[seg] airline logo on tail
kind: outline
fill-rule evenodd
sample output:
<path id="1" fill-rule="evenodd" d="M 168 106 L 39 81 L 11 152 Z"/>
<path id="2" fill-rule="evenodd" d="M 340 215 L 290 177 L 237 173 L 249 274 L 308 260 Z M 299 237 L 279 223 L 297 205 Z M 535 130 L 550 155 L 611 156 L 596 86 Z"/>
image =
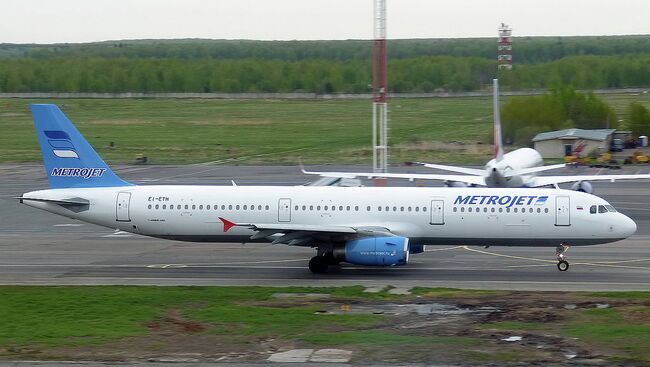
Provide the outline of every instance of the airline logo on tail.
<path id="1" fill-rule="evenodd" d="M 48 142 L 51 148 L 54 155 L 60 158 L 74 158 L 79 159 L 79 157 L 69 135 L 65 131 L 55 130 L 45 130 L 44 132 L 48 139 Z"/>
<path id="2" fill-rule="evenodd" d="M 78 177 L 86 179 L 97 177 L 102 177 L 106 170 L 105 168 L 53 168 L 50 176 L 61 177 Z"/>

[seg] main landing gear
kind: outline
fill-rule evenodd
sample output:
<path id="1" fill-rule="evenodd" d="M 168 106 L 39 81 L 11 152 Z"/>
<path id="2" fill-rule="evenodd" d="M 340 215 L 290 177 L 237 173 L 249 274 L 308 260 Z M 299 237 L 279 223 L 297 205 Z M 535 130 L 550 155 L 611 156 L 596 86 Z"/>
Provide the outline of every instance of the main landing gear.
<path id="1" fill-rule="evenodd" d="M 563 241 L 556 249 L 556 255 L 558 262 L 557 266 L 559 271 L 567 271 L 569 268 L 569 263 L 565 254 L 569 249 L 571 247 Z"/>
<path id="2" fill-rule="evenodd" d="M 328 268 L 329 266 L 329 262 L 328 260 L 325 256 L 319 255 L 312 257 L 309 262 L 309 269 L 312 273 L 317 274 L 322 274 L 327 273 Z"/>

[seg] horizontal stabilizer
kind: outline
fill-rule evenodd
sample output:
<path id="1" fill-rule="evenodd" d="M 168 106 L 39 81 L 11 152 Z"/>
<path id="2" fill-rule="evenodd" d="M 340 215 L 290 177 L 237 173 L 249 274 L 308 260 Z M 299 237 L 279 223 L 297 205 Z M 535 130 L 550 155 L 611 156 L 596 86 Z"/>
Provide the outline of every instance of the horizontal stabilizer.
<path id="1" fill-rule="evenodd" d="M 32 201 L 50 203 L 56 204 L 64 206 L 83 205 L 89 205 L 89 201 L 81 198 L 61 199 L 36 198 L 24 197 L 14 197 L 14 199 L 18 199 L 21 203 L 24 201 Z"/>

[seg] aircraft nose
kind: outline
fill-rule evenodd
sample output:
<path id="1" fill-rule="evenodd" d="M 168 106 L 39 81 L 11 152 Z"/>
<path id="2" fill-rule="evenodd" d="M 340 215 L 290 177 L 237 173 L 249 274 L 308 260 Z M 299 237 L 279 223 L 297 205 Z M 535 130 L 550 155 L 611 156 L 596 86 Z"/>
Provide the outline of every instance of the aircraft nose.
<path id="1" fill-rule="evenodd" d="M 621 213 L 622 217 L 620 228 L 621 232 L 624 236 L 626 238 L 632 235 L 636 232 L 637 228 L 637 226 L 635 222 L 630 218 L 622 214 Z"/>

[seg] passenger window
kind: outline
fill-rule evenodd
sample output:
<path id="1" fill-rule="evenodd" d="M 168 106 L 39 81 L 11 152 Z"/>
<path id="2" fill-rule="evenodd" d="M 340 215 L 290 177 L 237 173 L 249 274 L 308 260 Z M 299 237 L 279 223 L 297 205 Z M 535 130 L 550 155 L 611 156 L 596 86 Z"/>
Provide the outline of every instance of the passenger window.
<path id="1" fill-rule="evenodd" d="M 310 205 L 309 208 L 310 211 L 313 211 L 313 205 Z"/>
<path id="2" fill-rule="evenodd" d="M 351 209 L 350 205 L 349 207 L 348 205 L 346 208 L 347 211 L 350 211 Z"/>
<path id="3" fill-rule="evenodd" d="M 243 205 L 242 209 L 245 210 L 247 210 L 247 205 Z"/>
<path id="4" fill-rule="evenodd" d="M 319 206 L 316 207 L 318 212 L 319 211 L 321 210 L 321 207 Z"/>
<path id="5" fill-rule="evenodd" d="M 487 214 L 488 209 L 486 206 L 484 209 L 485 214 L 486 212 Z"/>
<path id="6" fill-rule="evenodd" d="M 457 212 L 457 208 L 455 206 L 453 209 L 453 212 Z"/>
<path id="7" fill-rule="evenodd" d="M 188 210 L 189 209 L 189 205 L 186 204 L 185 206 L 185 210 Z"/>
<path id="8" fill-rule="evenodd" d="M 177 209 L 180 210 L 181 209 L 181 205 L 177 205 Z"/>
<path id="9" fill-rule="evenodd" d="M 207 205 L 206 208 L 206 210 L 210 210 L 211 206 L 212 205 Z"/>
<path id="10" fill-rule="evenodd" d="M 258 205 L 258 210 L 261 211 L 262 209 L 262 205 Z"/>
<path id="11" fill-rule="evenodd" d="M 410 206 L 407 208 L 408 212 L 411 212 L 412 210 L 412 209 Z"/>
<path id="12" fill-rule="evenodd" d="M 203 209 L 203 205 L 199 205 L 199 209 L 202 210 Z"/>
<path id="13" fill-rule="evenodd" d="M 162 207 L 162 209 L 166 209 L 166 204 L 163 204 Z"/>
<path id="14" fill-rule="evenodd" d="M 493 207 L 491 209 L 492 214 L 493 213 L 497 210 Z"/>
<path id="15" fill-rule="evenodd" d="M 359 206 L 355 206 L 355 211 L 359 211 Z"/>
<path id="16" fill-rule="evenodd" d="M 159 205 L 157 203 L 155 206 L 155 209 L 159 209 Z"/>
<path id="17" fill-rule="evenodd" d="M 548 207 L 547 209 L 546 207 L 544 210 L 545 213 L 548 213 L 549 211 Z"/>
<path id="18" fill-rule="evenodd" d="M 519 209 L 515 208 L 513 209 L 514 213 L 517 213 L 519 211 L 517 210 Z"/>
<path id="19" fill-rule="evenodd" d="M 468 212 L 472 212 L 472 207 L 469 207 L 468 210 Z"/>
<path id="20" fill-rule="evenodd" d="M 509 213 L 510 213 L 510 208 L 506 208 L 506 212 Z"/>
<path id="21" fill-rule="evenodd" d="M 192 205 L 192 210 L 195 210 L 196 209 L 196 205 Z"/>
<path id="22" fill-rule="evenodd" d="M 598 212 L 601 213 L 606 213 L 607 211 L 607 210 L 604 205 L 599 205 L 598 208 Z"/>
<path id="23" fill-rule="evenodd" d="M 383 208 L 379 206 L 378 209 L 378 211 L 381 211 L 382 209 Z"/>
<path id="24" fill-rule="evenodd" d="M 415 209 L 416 213 L 417 211 L 418 213 L 420 208 L 416 206 Z"/>
<path id="25" fill-rule="evenodd" d="M 428 208 L 424 207 L 422 208 L 423 212 L 426 212 L 428 210 L 426 209 Z"/>
<path id="26" fill-rule="evenodd" d="M 541 208 L 537 208 L 537 213 L 541 213 Z"/>
<path id="27" fill-rule="evenodd" d="M 386 210 L 387 212 L 391 210 L 390 209 L 387 205 L 385 208 L 385 212 Z"/>
<path id="28" fill-rule="evenodd" d="M 403 212 L 404 212 L 404 207 L 402 207 L 404 206 L 400 207 L 400 211 Z"/>
<path id="29" fill-rule="evenodd" d="M 302 207 L 303 212 L 304 211 L 306 210 L 306 206 L 304 204 Z"/>
<path id="30" fill-rule="evenodd" d="M 343 206 L 339 206 L 339 211 L 343 211 Z M 349 205 L 347 208 L 348 212 L 350 209 Z"/>
<path id="31" fill-rule="evenodd" d="M 462 207 L 460 209 L 461 213 L 462 212 L 466 211 L 464 209 L 466 208 Z"/>
<path id="32" fill-rule="evenodd" d="M 394 213 L 395 212 L 397 211 L 397 207 L 395 205 L 393 208 Z"/>
<path id="33" fill-rule="evenodd" d="M 223 210 L 225 210 L 226 206 L 224 205 L 222 205 L 221 208 Z"/>
<path id="34" fill-rule="evenodd" d="M 152 207 L 152 206 L 150 203 L 148 206 L 148 209 L 151 209 Z"/>
<path id="35" fill-rule="evenodd" d="M 503 208 L 500 207 L 499 209 L 499 213 L 502 213 L 503 212 Z"/>
<path id="36" fill-rule="evenodd" d="M 367 211 L 371 211 L 371 207 L 369 206 L 367 206 Z"/>
<path id="37" fill-rule="evenodd" d="M 297 205 L 296 204 L 294 208 L 296 211 L 299 210 L 299 206 Z"/>
<path id="38" fill-rule="evenodd" d="M 240 210 L 240 205 L 236 205 L 235 208 L 236 210 Z"/>
<path id="39" fill-rule="evenodd" d="M 267 210 L 271 209 L 270 208 L 269 205 L 266 205 L 265 208 Z"/>
<path id="40" fill-rule="evenodd" d="M 328 210 L 328 206 L 324 206 L 324 210 L 327 211 Z"/>

